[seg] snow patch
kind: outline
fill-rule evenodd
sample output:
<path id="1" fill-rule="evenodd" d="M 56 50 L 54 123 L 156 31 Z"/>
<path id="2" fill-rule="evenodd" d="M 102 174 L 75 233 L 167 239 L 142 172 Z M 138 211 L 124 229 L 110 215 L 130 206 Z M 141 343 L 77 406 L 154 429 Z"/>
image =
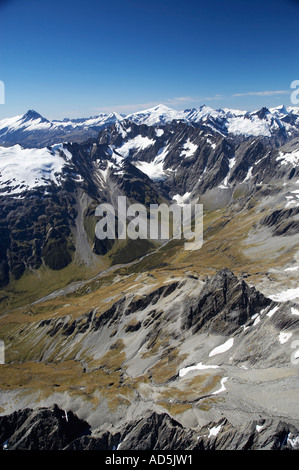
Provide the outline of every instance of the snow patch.
<path id="1" fill-rule="evenodd" d="M 228 162 L 229 166 L 229 171 L 225 178 L 220 186 L 217 187 L 220 189 L 228 189 L 228 181 L 230 177 L 232 169 L 235 165 L 236 161 L 236 158 L 234 157 L 228 160 L 230 161 Z"/>
<path id="2" fill-rule="evenodd" d="M 289 289 L 285 291 L 283 291 L 275 295 L 269 296 L 270 299 L 276 301 L 281 302 L 285 302 L 289 300 L 292 300 L 296 298 L 299 298 L 299 288 L 295 288 L 293 289 Z"/>
<path id="3" fill-rule="evenodd" d="M 299 164 L 299 152 L 297 149 L 296 151 L 288 153 L 285 153 L 281 151 L 279 152 L 279 156 L 275 159 L 278 161 L 280 161 L 281 165 L 291 164 L 295 166 Z"/>
<path id="4" fill-rule="evenodd" d="M 285 269 L 285 271 L 297 271 L 299 268 L 299 266 L 295 266 L 297 267 L 290 267 Z"/>
<path id="5" fill-rule="evenodd" d="M 190 139 L 189 138 L 183 146 L 184 150 L 181 152 L 181 156 L 185 158 L 189 158 L 193 156 L 196 151 L 198 147 L 198 145 L 196 145 L 190 141 Z"/>
<path id="6" fill-rule="evenodd" d="M 224 377 L 221 381 L 221 385 L 220 389 L 219 389 L 216 391 L 212 393 L 212 395 L 216 395 L 220 393 L 221 393 L 226 390 L 226 386 L 225 388 L 224 384 L 228 379 L 228 377 Z"/>
<path id="7" fill-rule="evenodd" d="M 244 180 L 242 181 L 244 182 L 248 181 L 251 177 L 252 179 L 252 173 L 253 167 L 250 167 L 248 170 L 247 174 Z"/>
<path id="8" fill-rule="evenodd" d="M 216 427 L 215 426 L 209 429 L 209 433 L 208 438 L 212 437 L 212 436 L 216 437 L 221 429 L 222 425 L 221 424 Z"/>
<path id="9" fill-rule="evenodd" d="M 206 140 L 209 145 L 214 149 L 216 148 L 216 144 L 211 141 L 211 139 L 207 138 Z"/>
<path id="10" fill-rule="evenodd" d="M 219 346 L 215 348 L 209 353 L 209 357 L 211 357 L 218 354 L 221 354 L 227 351 L 232 347 L 234 342 L 234 338 L 230 338 L 230 339 L 226 341 L 226 342 Z"/>
<path id="11" fill-rule="evenodd" d="M 212 369 L 219 368 L 219 366 L 215 365 L 205 365 L 201 362 L 196 365 L 192 366 L 189 366 L 185 368 L 182 368 L 179 372 L 179 376 L 181 377 L 185 376 L 188 372 L 195 370 L 199 370 Z"/>
<path id="12" fill-rule="evenodd" d="M 261 320 L 261 318 L 259 314 L 258 314 L 253 324 L 253 326 L 256 326 Z"/>
<path id="13" fill-rule="evenodd" d="M 185 202 L 189 197 L 191 194 L 191 192 L 187 192 L 182 196 L 178 194 L 174 195 L 172 199 L 177 202 L 175 203 L 182 206 L 183 206 Z"/>
<path id="14" fill-rule="evenodd" d="M 168 145 L 159 150 L 158 154 L 152 162 L 143 162 L 145 161 L 133 162 L 133 163 L 138 169 L 144 173 L 151 179 L 154 181 L 162 180 L 166 179 L 167 175 L 163 168 L 164 164 L 164 160 L 168 153 Z"/>
<path id="15" fill-rule="evenodd" d="M 127 141 L 127 142 L 123 143 L 123 145 L 117 149 L 115 150 L 119 153 L 125 158 L 126 158 L 130 155 L 130 151 L 133 150 L 139 150 L 137 151 L 143 150 L 153 145 L 154 145 L 155 141 L 152 139 L 147 138 L 149 137 L 143 137 L 139 135 L 134 138 Z"/>
<path id="16" fill-rule="evenodd" d="M 153 180 L 153 181 L 164 180 L 167 176 L 163 169 L 163 164 L 162 162 L 157 164 L 154 162 L 138 162 L 134 164 L 139 170 L 146 174 L 149 178 Z"/>
<path id="17" fill-rule="evenodd" d="M 280 332 L 279 337 L 279 341 L 282 345 L 283 344 L 289 340 L 292 335 L 292 333 L 290 332 Z"/>
<path id="18" fill-rule="evenodd" d="M 274 315 L 279 308 L 279 306 L 275 306 L 274 308 L 269 311 L 266 315 L 270 318 Z"/>

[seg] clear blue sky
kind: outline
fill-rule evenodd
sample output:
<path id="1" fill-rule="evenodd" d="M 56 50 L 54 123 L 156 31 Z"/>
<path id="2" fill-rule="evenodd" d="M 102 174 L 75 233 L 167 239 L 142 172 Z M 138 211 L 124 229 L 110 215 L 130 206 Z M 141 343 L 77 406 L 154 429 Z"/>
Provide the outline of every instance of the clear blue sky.
<path id="1" fill-rule="evenodd" d="M 290 83 L 299 78 L 299 0 L 208 0 L 79 0 L 0 0 L 0 78 L 5 84 L 5 104 L 0 105 L 0 118 L 22 114 L 29 109 L 34 109 L 49 119 L 68 117 L 85 117 L 113 110 L 125 113 L 147 108 L 160 103 L 179 109 L 206 104 L 214 108 L 227 107 L 242 109 L 256 109 L 262 106 L 275 106 L 282 103 L 290 107 Z"/>

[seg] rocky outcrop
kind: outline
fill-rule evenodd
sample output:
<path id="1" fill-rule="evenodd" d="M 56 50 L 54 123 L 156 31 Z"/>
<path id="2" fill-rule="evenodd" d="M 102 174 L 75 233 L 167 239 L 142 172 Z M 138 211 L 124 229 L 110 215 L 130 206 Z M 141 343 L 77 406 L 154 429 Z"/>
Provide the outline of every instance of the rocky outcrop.
<path id="1" fill-rule="evenodd" d="M 64 448 L 75 439 L 81 437 L 82 434 L 87 435 L 90 433 L 88 423 L 79 419 L 72 411 L 66 412 L 55 405 L 51 408 L 42 408 L 35 410 L 27 409 L 15 412 L 10 415 L 0 417 L 0 444 L 4 449 L 15 450 L 60 450 Z"/>
<path id="2" fill-rule="evenodd" d="M 119 448 L 121 450 L 131 449 L 142 450 L 183 450 L 194 446 L 194 435 L 192 431 L 185 428 L 180 424 L 165 413 L 162 414 L 152 413 L 137 421 L 128 424 L 121 433 Z"/>
<path id="3" fill-rule="evenodd" d="M 299 207 L 293 207 L 295 208 L 275 210 L 269 215 L 265 217 L 261 220 L 261 225 L 271 227 L 274 236 L 288 236 L 297 235 L 299 230 Z"/>
<path id="4" fill-rule="evenodd" d="M 197 438 L 197 449 L 206 450 L 276 450 L 299 449 L 298 429 L 291 424 L 288 424 L 282 421 L 269 419 L 262 419 L 258 421 L 253 421 L 237 427 L 232 425 L 225 418 L 216 423 L 210 423 L 199 430 L 200 435 Z"/>
<path id="5" fill-rule="evenodd" d="M 0 204 L 0 287 L 8 283 L 10 279 L 20 279 L 25 271 L 36 270 L 43 264 L 53 270 L 59 270 L 65 267 L 71 262 L 74 249 L 72 230 L 76 217 L 75 200 L 71 192 L 62 189 L 43 198 L 43 192 L 35 191 L 23 199 L 0 197 Z"/>
<path id="6" fill-rule="evenodd" d="M 253 287 L 249 287 L 243 280 L 239 280 L 230 270 L 224 268 L 208 281 L 200 293 L 196 307 L 191 307 L 185 319 L 183 326 L 186 329 L 192 328 L 194 333 L 200 330 L 203 332 L 208 331 L 217 334 L 229 335 L 235 332 L 240 326 L 245 324 L 250 317 L 262 309 L 270 305 L 271 301 Z"/>

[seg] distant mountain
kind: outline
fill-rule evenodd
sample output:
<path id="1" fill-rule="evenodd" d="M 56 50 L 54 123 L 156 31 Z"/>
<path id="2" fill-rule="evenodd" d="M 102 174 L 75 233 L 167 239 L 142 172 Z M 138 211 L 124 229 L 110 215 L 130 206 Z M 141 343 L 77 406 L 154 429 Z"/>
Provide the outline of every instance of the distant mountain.
<path id="1" fill-rule="evenodd" d="M 171 122 L 175 120 L 180 120 L 187 121 L 184 111 L 178 111 L 161 104 L 149 109 L 137 112 L 127 115 L 125 119 L 140 125 L 144 124 L 148 126 L 162 125 Z"/>
<path id="2" fill-rule="evenodd" d="M 44 118 L 34 110 L 29 110 L 26 114 L 5 119 L 0 121 L 0 145 L 8 146 L 18 144 L 31 148 L 34 147 L 41 147 L 67 141 L 83 141 L 90 137 L 94 137 L 98 135 L 99 130 L 123 119 L 124 116 L 116 113 L 102 114 L 94 117 L 79 119 L 65 119 L 61 121 L 57 120 L 50 121 Z"/>
<path id="3" fill-rule="evenodd" d="M 245 138 L 251 136 L 261 136 L 267 139 L 272 139 L 276 145 L 280 145 L 295 137 L 299 136 L 299 108 L 281 106 L 269 109 L 265 108 L 252 112 L 241 111 L 228 108 L 216 110 L 204 105 L 199 108 L 187 109 L 183 111 L 177 111 L 164 105 L 159 105 L 155 107 L 128 115 L 121 115 L 116 113 L 102 114 L 90 118 L 55 120 L 49 121 L 36 112 L 32 110 L 23 115 L 4 119 L 0 121 L 0 145 L 8 146 L 18 144 L 28 147 L 40 147 L 65 142 L 81 142 L 89 138 L 96 137 L 100 130 L 118 122 L 127 121 L 140 125 L 153 126 L 163 126 L 175 121 L 181 121 L 194 126 L 201 124 L 210 128 L 222 135 L 230 135 Z"/>

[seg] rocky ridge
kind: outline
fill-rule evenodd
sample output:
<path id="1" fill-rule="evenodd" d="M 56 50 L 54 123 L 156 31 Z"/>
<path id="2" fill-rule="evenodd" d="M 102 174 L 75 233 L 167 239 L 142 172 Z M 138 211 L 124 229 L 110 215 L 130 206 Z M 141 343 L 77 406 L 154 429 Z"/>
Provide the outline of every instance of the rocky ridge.
<path id="1" fill-rule="evenodd" d="M 88 424 L 71 413 L 67 413 L 55 406 L 51 408 L 33 410 L 27 409 L 6 417 L 0 417 L 1 428 L 5 427 L 5 431 L 0 435 L 0 445 L 5 450 L 63 450 L 70 451 L 95 450 L 116 451 L 132 450 L 136 451 L 157 450 L 193 451 L 210 450 L 299 450 L 299 431 L 293 426 L 282 421 L 268 420 L 253 421 L 237 428 L 231 425 L 227 420 L 223 419 L 216 423 L 210 423 L 195 430 L 186 428 L 166 414 L 148 413 L 142 418 L 128 423 L 123 427 L 116 430 L 112 433 L 108 431 L 103 431 L 91 433 Z"/>

